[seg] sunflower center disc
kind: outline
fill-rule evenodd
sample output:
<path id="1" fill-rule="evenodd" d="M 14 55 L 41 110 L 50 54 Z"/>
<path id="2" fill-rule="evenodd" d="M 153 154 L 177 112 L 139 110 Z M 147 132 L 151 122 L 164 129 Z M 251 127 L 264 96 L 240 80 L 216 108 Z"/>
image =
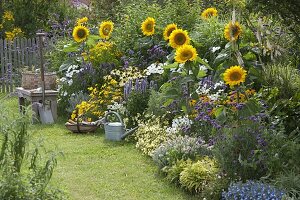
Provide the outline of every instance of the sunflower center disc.
<path id="1" fill-rule="evenodd" d="M 184 34 L 180 33 L 181 34 L 177 34 L 175 38 L 175 41 L 177 45 L 182 45 L 186 42 L 186 38 Z"/>
<path id="2" fill-rule="evenodd" d="M 81 29 L 77 31 L 77 36 L 80 38 L 84 38 L 86 34 L 85 30 L 83 29 Z"/>
<path id="3" fill-rule="evenodd" d="M 241 74 L 237 72 L 233 72 L 230 76 L 231 81 L 239 81 L 241 78 Z"/>
<path id="4" fill-rule="evenodd" d="M 170 29 L 169 29 L 167 33 L 168 38 L 169 37 L 171 33 L 176 29 L 174 28 Z"/>
<path id="5" fill-rule="evenodd" d="M 110 26 L 105 26 L 103 29 L 103 33 L 106 35 L 108 35 L 111 29 Z"/>
<path id="6" fill-rule="evenodd" d="M 182 55 L 184 58 L 185 59 L 187 60 L 191 58 L 192 56 L 191 52 L 187 51 L 185 52 L 183 52 Z"/>
<path id="7" fill-rule="evenodd" d="M 239 30 L 239 28 L 235 25 L 234 24 L 231 28 L 232 36 L 235 37 Z"/>
<path id="8" fill-rule="evenodd" d="M 148 31 L 152 31 L 153 27 L 153 25 L 151 24 L 147 24 L 146 28 Z"/>

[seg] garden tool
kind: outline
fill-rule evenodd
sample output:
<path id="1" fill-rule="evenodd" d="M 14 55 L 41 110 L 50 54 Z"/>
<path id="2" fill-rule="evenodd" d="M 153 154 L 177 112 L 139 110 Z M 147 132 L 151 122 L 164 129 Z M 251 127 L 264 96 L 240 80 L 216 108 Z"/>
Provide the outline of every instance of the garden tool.
<path id="1" fill-rule="evenodd" d="M 112 111 L 110 111 L 106 113 L 105 118 L 104 128 L 105 130 L 105 138 L 109 140 L 116 141 L 120 141 L 130 134 L 134 132 L 138 127 L 138 126 L 134 128 L 130 129 L 126 129 L 125 125 L 122 120 L 120 115 L 116 112 Z M 108 122 L 108 116 L 110 115 L 115 115 L 119 121 L 120 122 Z"/>
<path id="2" fill-rule="evenodd" d="M 54 121 L 50 106 L 51 105 L 46 105 L 45 100 L 45 86 L 44 73 L 44 69 L 43 50 L 43 46 L 42 42 L 43 38 L 45 35 L 45 33 L 37 33 L 37 35 L 39 39 L 40 60 L 41 70 L 41 78 L 42 96 L 42 103 L 38 103 L 38 110 L 41 122 L 43 123 L 41 124 L 50 124 L 54 123 Z"/>

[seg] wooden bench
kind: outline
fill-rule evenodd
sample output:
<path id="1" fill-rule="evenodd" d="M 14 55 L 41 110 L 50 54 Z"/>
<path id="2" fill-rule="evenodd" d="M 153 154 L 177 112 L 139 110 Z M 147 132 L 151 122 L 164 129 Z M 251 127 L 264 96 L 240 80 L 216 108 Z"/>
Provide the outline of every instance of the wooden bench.
<path id="1" fill-rule="evenodd" d="M 20 112 L 24 113 L 25 99 L 31 102 L 32 108 L 32 112 L 33 110 L 36 115 L 36 116 L 33 116 L 33 121 L 36 121 L 38 114 L 38 107 L 37 103 L 42 103 L 42 91 L 35 89 L 27 90 L 21 87 L 17 87 L 16 90 L 19 100 L 19 106 Z M 57 101 L 58 91 L 54 90 L 45 90 L 45 101 L 50 101 L 50 106 L 52 113 L 54 121 L 58 120 L 57 119 Z"/>

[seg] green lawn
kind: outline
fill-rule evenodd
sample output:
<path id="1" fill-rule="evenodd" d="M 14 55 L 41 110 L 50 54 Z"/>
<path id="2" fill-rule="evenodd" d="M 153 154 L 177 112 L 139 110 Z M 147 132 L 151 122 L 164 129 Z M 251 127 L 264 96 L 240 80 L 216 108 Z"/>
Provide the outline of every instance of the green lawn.
<path id="1" fill-rule="evenodd" d="M 75 134 L 71 133 L 65 128 L 63 121 L 53 125 L 42 125 L 38 124 L 30 126 L 30 129 L 33 133 L 35 138 L 43 138 L 47 149 L 63 152 L 64 156 L 60 156 L 58 160 L 58 165 L 56 169 L 52 180 L 53 184 L 57 185 L 64 189 L 71 199 L 78 200 L 113 200 L 117 199 L 124 200 L 154 200 L 167 199 L 174 200 L 197 199 L 187 194 L 180 189 L 169 183 L 160 176 L 158 174 L 156 167 L 150 158 L 143 155 L 136 149 L 133 144 L 126 142 L 111 142 L 105 140 L 103 131 L 101 130 L 94 134 Z M 18 106 L 16 98 L 10 98 L 2 102 L 13 113 L 18 113 Z"/>

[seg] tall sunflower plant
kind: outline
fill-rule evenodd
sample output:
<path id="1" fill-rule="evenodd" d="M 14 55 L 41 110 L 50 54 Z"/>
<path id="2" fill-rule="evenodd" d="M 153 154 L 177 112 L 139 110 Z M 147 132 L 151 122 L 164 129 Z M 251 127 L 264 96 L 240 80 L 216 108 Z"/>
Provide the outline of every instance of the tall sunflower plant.
<path id="1" fill-rule="evenodd" d="M 110 39 L 114 27 L 114 23 L 111 21 L 102 21 L 98 28 L 98 34 L 96 34 L 95 27 L 91 26 L 93 25 L 88 24 L 88 20 L 87 16 L 82 18 L 77 20 L 77 22 L 73 29 L 72 36 L 73 36 L 73 40 L 69 44 L 65 45 L 64 50 L 64 52 L 88 52 L 89 49 L 95 46 L 98 42 L 100 40 L 106 41 Z M 93 27 L 91 28 L 88 27 Z M 90 33 L 95 33 L 93 34 Z"/>

